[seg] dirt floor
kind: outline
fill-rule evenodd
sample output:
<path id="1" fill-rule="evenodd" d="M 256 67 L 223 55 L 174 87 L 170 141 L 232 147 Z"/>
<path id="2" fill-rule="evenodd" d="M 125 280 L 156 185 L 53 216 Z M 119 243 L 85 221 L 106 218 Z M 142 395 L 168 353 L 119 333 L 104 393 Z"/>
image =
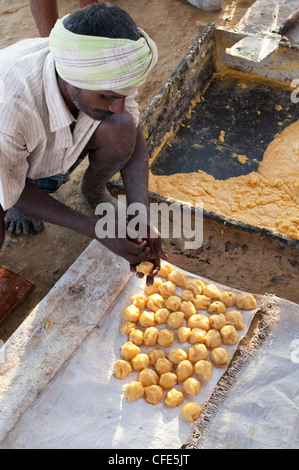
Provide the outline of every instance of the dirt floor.
<path id="1" fill-rule="evenodd" d="M 140 111 L 143 113 L 193 43 L 203 25 L 211 22 L 232 30 L 255 0 L 224 0 L 222 11 L 215 13 L 206 13 L 202 11 L 183 0 L 113 0 L 109 3 L 120 6 L 129 12 L 139 27 L 144 28 L 156 42 L 159 50 L 159 62 L 140 91 L 139 95 Z M 35 283 L 35 289 L 23 305 L 16 309 L 0 328 L 0 340 L 5 341 L 46 294 L 87 246 L 91 240 L 75 233 L 46 223 L 45 229 L 42 233 L 19 237 L 7 235 L 3 248 L 0 253 L 0 264 L 5 266 Z M 0 47 L 4 48 L 22 39 L 39 36 L 36 28 L 27 2 L 20 0 L 0 0 L 0 28 L 1 32 Z M 78 185 L 86 166 L 84 161 L 73 175 L 71 181 L 62 188 L 57 195 L 59 200 L 77 210 L 87 214 L 91 212 L 84 202 L 78 196 Z M 76 0 L 60 0 L 58 2 L 60 17 L 75 10 L 78 4 Z"/>

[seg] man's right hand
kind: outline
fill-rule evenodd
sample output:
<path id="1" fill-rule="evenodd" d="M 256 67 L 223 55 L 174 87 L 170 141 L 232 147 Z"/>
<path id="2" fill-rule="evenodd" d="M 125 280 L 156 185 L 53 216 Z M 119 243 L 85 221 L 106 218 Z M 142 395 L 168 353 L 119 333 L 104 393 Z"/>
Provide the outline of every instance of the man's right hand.
<path id="1" fill-rule="evenodd" d="M 98 240 L 102 244 L 116 254 L 124 258 L 131 264 L 138 264 L 148 256 L 150 252 L 147 242 L 142 240 L 140 237 L 135 240 L 124 238 L 98 238 L 96 234 L 96 225 L 99 219 L 82 214 L 66 206 L 41 189 L 31 183 L 27 182 L 19 201 L 15 204 L 15 208 L 25 214 L 36 219 L 70 229 L 88 237 Z M 118 230 L 114 231 L 117 235 Z"/>
<path id="2" fill-rule="evenodd" d="M 150 253 L 150 249 L 148 245 L 146 240 L 142 240 L 139 236 L 136 240 L 132 240 L 127 238 L 108 238 L 98 239 L 101 243 L 113 252 L 127 260 L 131 265 L 136 265 L 148 257 Z"/>

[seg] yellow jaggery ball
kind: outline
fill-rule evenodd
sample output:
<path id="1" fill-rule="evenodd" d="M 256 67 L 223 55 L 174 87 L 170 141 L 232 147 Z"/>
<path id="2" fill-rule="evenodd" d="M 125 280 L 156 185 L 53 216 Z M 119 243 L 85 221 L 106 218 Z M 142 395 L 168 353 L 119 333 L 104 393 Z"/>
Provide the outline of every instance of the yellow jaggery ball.
<path id="1" fill-rule="evenodd" d="M 205 337 L 207 332 L 201 328 L 192 328 L 190 334 L 189 338 L 189 342 L 192 344 L 200 343 L 204 343 Z"/>
<path id="2" fill-rule="evenodd" d="M 188 341 L 190 336 L 191 330 L 190 328 L 183 326 L 179 328 L 177 332 L 177 338 L 179 342 L 183 343 Z"/>
<path id="3" fill-rule="evenodd" d="M 183 360 L 178 364 L 176 372 L 178 382 L 179 381 L 184 381 L 192 375 L 193 371 L 193 365 L 191 361 L 187 360 Z"/>
<path id="4" fill-rule="evenodd" d="M 146 302 L 146 297 L 144 294 L 138 293 L 140 294 L 136 294 L 131 297 L 132 304 L 136 306 L 139 310 L 143 310 L 145 308 Z"/>
<path id="5" fill-rule="evenodd" d="M 145 291 L 148 296 L 152 295 L 156 293 L 159 293 L 159 289 L 163 282 L 160 278 L 154 277 L 153 282 L 153 284 L 149 286 L 145 285 Z"/>
<path id="6" fill-rule="evenodd" d="M 218 347 L 222 344 L 222 337 L 219 331 L 215 329 L 210 329 L 206 334 L 204 341 L 205 345 L 210 348 L 212 349 Z"/>
<path id="7" fill-rule="evenodd" d="M 161 349 L 153 349 L 153 350 L 149 352 L 149 355 L 150 365 L 154 365 L 156 362 L 158 358 L 162 358 L 165 357 L 165 352 Z"/>
<path id="8" fill-rule="evenodd" d="M 158 344 L 163 347 L 167 348 L 171 347 L 174 344 L 175 340 L 175 335 L 174 331 L 167 329 L 163 329 L 159 331 L 158 338 Z"/>
<path id="9" fill-rule="evenodd" d="M 148 275 L 152 272 L 154 266 L 153 263 L 152 263 L 148 261 L 143 261 L 138 265 L 136 267 L 136 271 L 141 273 L 147 276 Z"/>
<path id="10" fill-rule="evenodd" d="M 134 305 L 132 304 L 130 305 L 124 309 L 123 314 L 123 318 L 128 321 L 135 322 L 137 322 L 140 314 L 140 313 L 139 309 Z"/>
<path id="11" fill-rule="evenodd" d="M 169 296 L 165 302 L 165 306 L 168 310 L 173 311 L 178 311 L 180 310 L 181 302 L 181 298 L 178 296 Z"/>
<path id="12" fill-rule="evenodd" d="M 169 310 L 165 308 L 160 308 L 162 309 L 158 309 L 154 314 L 154 317 L 155 321 L 159 324 L 163 324 L 167 322 L 170 312 Z"/>
<path id="13" fill-rule="evenodd" d="M 165 357 L 163 358 L 158 358 L 155 364 L 155 368 L 157 373 L 160 375 L 164 374 L 165 373 L 174 371 L 173 370 L 173 364 L 170 360 Z"/>
<path id="14" fill-rule="evenodd" d="M 129 361 L 135 356 L 140 353 L 140 348 L 132 342 L 130 341 L 129 341 L 122 345 L 121 350 L 121 356 L 125 359 Z"/>
<path id="15" fill-rule="evenodd" d="M 203 291 L 204 284 L 201 280 L 197 279 L 194 279 L 187 281 L 185 285 L 185 289 L 190 290 L 195 294 L 193 295 L 198 295 L 202 294 L 202 289 Z"/>
<path id="16" fill-rule="evenodd" d="M 154 326 L 155 323 L 154 312 L 150 311 L 142 311 L 139 317 L 139 324 L 143 327 L 150 327 Z"/>
<path id="17" fill-rule="evenodd" d="M 170 327 L 174 328 L 179 328 L 183 326 L 184 324 L 184 313 L 180 311 L 170 312 L 167 322 Z"/>
<path id="18" fill-rule="evenodd" d="M 189 395 L 194 396 L 198 394 L 200 390 L 201 386 L 201 382 L 197 379 L 192 377 L 188 377 L 184 382 L 183 386 L 183 390 Z"/>
<path id="19" fill-rule="evenodd" d="M 184 396 L 182 392 L 174 388 L 173 388 L 167 392 L 166 393 L 164 401 L 166 405 L 167 405 L 170 407 L 175 407 L 180 405 L 184 400 Z"/>
<path id="20" fill-rule="evenodd" d="M 196 295 L 192 301 L 193 302 L 196 309 L 199 310 L 207 310 L 210 304 L 211 300 L 211 298 L 205 295 Z"/>
<path id="21" fill-rule="evenodd" d="M 131 363 L 131 364 L 136 371 L 140 371 L 149 367 L 149 358 L 147 354 L 143 353 L 140 353 L 138 354 L 132 358 Z"/>
<path id="22" fill-rule="evenodd" d="M 208 353 L 209 355 L 207 348 L 205 344 L 200 344 L 196 343 L 189 347 L 188 352 L 188 359 L 192 362 L 197 362 L 202 359 L 205 360 L 208 358 Z"/>
<path id="23" fill-rule="evenodd" d="M 168 282 L 162 283 L 159 287 L 159 291 L 160 295 L 164 298 L 166 298 L 175 294 L 176 290 L 176 284 L 170 281 L 166 281 Z"/>
<path id="24" fill-rule="evenodd" d="M 219 330 L 224 326 L 226 325 L 226 317 L 223 315 L 225 314 L 218 314 L 214 315 L 210 315 L 212 316 L 209 318 L 211 328 L 218 330 Z"/>
<path id="25" fill-rule="evenodd" d="M 241 330 L 245 328 L 246 325 L 245 324 L 242 313 L 236 310 L 231 310 L 233 311 L 228 311 L 225 317 L 226 324 L 231 325 L 233 325 L 237 330 Z"/>
<path id="26" fill-rule="evenodd" d="M 159 377 L 157 373 L 153 370 L 148 368 L 145 368 L 139 373 L 138 380 L 142 385 L 144 387 L 152 385 L 157 385 L 159 381 Z"/>
<path id="27" fill-rule="evenodd" d="M 167 390 L 173 388 L 177 383 L 177 376 L 175 373 L 171 372 L 166 372 L 161 375 L 159 380 L 159 384 L 163 389 Z"/>
<path id="28" fill-rule="evenodd" d="M 159 329 L 155 327 L 148 327 L 150 328 L 146 328 L 143 335 L 143 339 L 145 346 L 154 346 L 156 345 L 159 333 Z"/>
<path id="29" fill-rule="evenodd" d="M 191 328 L 199 328 L 203 329 L 207 331 L 210 329 L 210 324 L 209 319 L 206 315 L 200 314 L 196 314 L 189 317 L 189 319 L 187 321 L 187 326 Z"/>
<path id="30" fill-rule="evenodd" d="M 130 334 L 131 331 L 136 328 L 136 323 L 134 322 L 128 321 L 124 321 L 126 322 L 123 322 L 120 328 L 120 331 L 124 334 Z"/>
<path id="31" fill-rule="evenodd" d="M 143 337 L 144 335 L 142 330 L 136 329 L 134 329 L 130 332 L 129 337 L 129 341 L 133 342 L 134 344 L 138 346 L 142 345 L 143 341 Z"/>
<path id="32" fill-rule="evenodd" d="M 204 380 L 210 380 L 212 373 L 212 364 L 209 362 L 205 360 L 200 360 L 194 364 L 194 371 L 197 375 L 201 376 Z"/>
<path id="33" fill-rule="evenodd" d="M 229 356 L 227 350 L 221 347 L 216 348 L 212 349 L 210 357 L 215 366 L 223 368 L 227 366 L 229 362 Z"/>
<path id="34" fill-rule="evenodd" d="M 186 359 L 187 359 L 187 353 L 184 349 L 177 347 L 178 348 L 171 349 L 168 354 L 168 359 L 174 364 L 178 364 L 182 361 Z"/>
<path id="35" fill-rule="evenodd" d="M 219 300 L 216 300 L 211 303 L 208 308 L 208 312 L 212 314 L 223 314 L 226 312 L 227 308 L 225 304 Z"/>
<path id="36" fill-rule="evenodd" d="M 164 299 L 163 298 L 160 294 L 156 293 L 151 295 L 147 298 L 147 303 L 146 305 L 148 309 L 154 312 L 163 307 L 164 303 Z"/>
<path id="37" fill-rule="evenodd" d="M 180 311 L 182 311 L 183 312 L 186 319 L 188 319 L 191 315 L 195 315 L 196 313 L 196 309 L 193 303 L 189 300 L 190 301 L 182 301 L 180 307 Z"/>
<path id="38" fill-rule="evenodd" d="M 146 401 L 151 404 L 155 404 L 154 405 L 160 402 L 163 397 L 163 394 L 164 392 L 162 387 L 158 385 L 151 385 L 144 388 L 144 393 Z"/>
<path id="39" fill-rule="evenodd" d="M 158 275 L 164 278 L 167 278 L 170 273 L 173 269 L 172 266 L 167 263 L 162 263 L 160 269 L 158 273 Z"/>
<path id="40" fill-rule="evenodd" d="M 134 401 L 138 399 L 144 395 L 144 389 L 141 383 L 136 381 L 133 381 L 127 385 L 125 391 L 125 398 L 130 401 Z"/>
<path id="41" fill-rule="evenodd" d="M 191 290 L 185 289 L 187 290 L 183 290 L 181 296 L 182 301 L 191 301 L 193 300 L 195 296 L 193 292 Z"/>
<path id="42" fill-rule="evenodd" d="M 237 308 L 245 310 L 252 310 L 256 308 L 257 306 L 257 302 L 255 298 L 252 294 L 248 293 L 243 293 L 239 295 L 238 295 L 236 300 L 236 304 Z"/>
<path id="43" fill-rule="evenodd" d="M 236 295 L 234 292 L 226 291 L 224 292 L 222 292 L 219 299 L 221 302 L 225 303 L 226 306 L 229 307 L 233 306 L 235 304 L 237 296 Z"/>
<path id="44" fill-rule="evenodd" d="M 124 360 L 118 360 L 114 363 L 113 368 L 115 376 L 119 379 L 122 379 L 128 376 L 131 371 L 131 366 L 129 362 Z"/>
<path id="45" fill-rule="evenodd" d="M 202 291 L 203 295 L 204 295 L 211 298 L 212 299 L 219 300 L 220 298 L 221 293 L 217 286 L 213 284 L 208 284 L 204 286 Z"/>
<path id="46" fill-rule="evenodd" d="M 168 280 L 174 282 L 177 286 L 184 287 L 187 281 L 187 275 L 182 272 L 179 270 L 173 269 L 170 274 L 169 272 L 168 279 Z"/>
<path id="47" fill-rule="evenodd" d="M 199 417 L 202 412 L 202 409 L 198 402 L 190 402 L 188 403 L 186 403 L 181 410 L 181 413 L 187 421 L 192 422 L 194 422 Z"/>
<path id="48" fill-rule="evenodd" d="M 233 325 L 225 325 L 220 331 L 221 337 L 224 344 L 229 345 L 233 345 L 237 343 L 239 339 L 239 335 L 237 330 L 236 329 Z"/>

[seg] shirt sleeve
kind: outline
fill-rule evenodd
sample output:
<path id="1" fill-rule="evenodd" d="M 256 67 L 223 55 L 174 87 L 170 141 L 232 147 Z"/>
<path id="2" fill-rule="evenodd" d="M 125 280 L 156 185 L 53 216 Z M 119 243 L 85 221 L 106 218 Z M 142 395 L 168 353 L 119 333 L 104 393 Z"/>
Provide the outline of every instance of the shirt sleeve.
<path id="1" fill-rule="evenodd" d="M 29 154 L 24 141 L 21 137 L 11 136 L 0 132 L 0 203 L 3 209 L 7 210 L 13 206 L 19 199 L 25 186 L 26 176 L 28 170 L 28 166 L 27 158 Z"/>
<path id="2" fill-rule="evenodd" d="M 138 104 L 136 100 L 135 101 L 136 96 L 137 98 L 138 92 L 137 90 L 133 95 L 126 97 L 125 106 L 125 108 L 132 116 L 136 125 L 136 128 L 139 124 L 140 114 Z"/>

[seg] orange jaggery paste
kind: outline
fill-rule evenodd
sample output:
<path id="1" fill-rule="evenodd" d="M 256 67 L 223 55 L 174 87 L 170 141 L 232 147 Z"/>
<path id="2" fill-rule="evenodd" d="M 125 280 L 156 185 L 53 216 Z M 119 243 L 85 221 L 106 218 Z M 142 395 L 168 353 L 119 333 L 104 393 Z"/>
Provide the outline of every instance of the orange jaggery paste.
<path id="1" fill-rule="evenodd" d="M 200 170 L 196 172 L 186 174 L 182 173 L 168 176 L 149 174 L 149 189 L 154 192 L 196 205 L 202 204 L 203 208 L 252 225 L 269 229 L 299 240 L 299 120 L 286 128 L 271 142 L 265 152 L 257 172 L 252 172 L 246 175 L 230 178 L 226 180 L 217 180 L 212 176 Z"/>

